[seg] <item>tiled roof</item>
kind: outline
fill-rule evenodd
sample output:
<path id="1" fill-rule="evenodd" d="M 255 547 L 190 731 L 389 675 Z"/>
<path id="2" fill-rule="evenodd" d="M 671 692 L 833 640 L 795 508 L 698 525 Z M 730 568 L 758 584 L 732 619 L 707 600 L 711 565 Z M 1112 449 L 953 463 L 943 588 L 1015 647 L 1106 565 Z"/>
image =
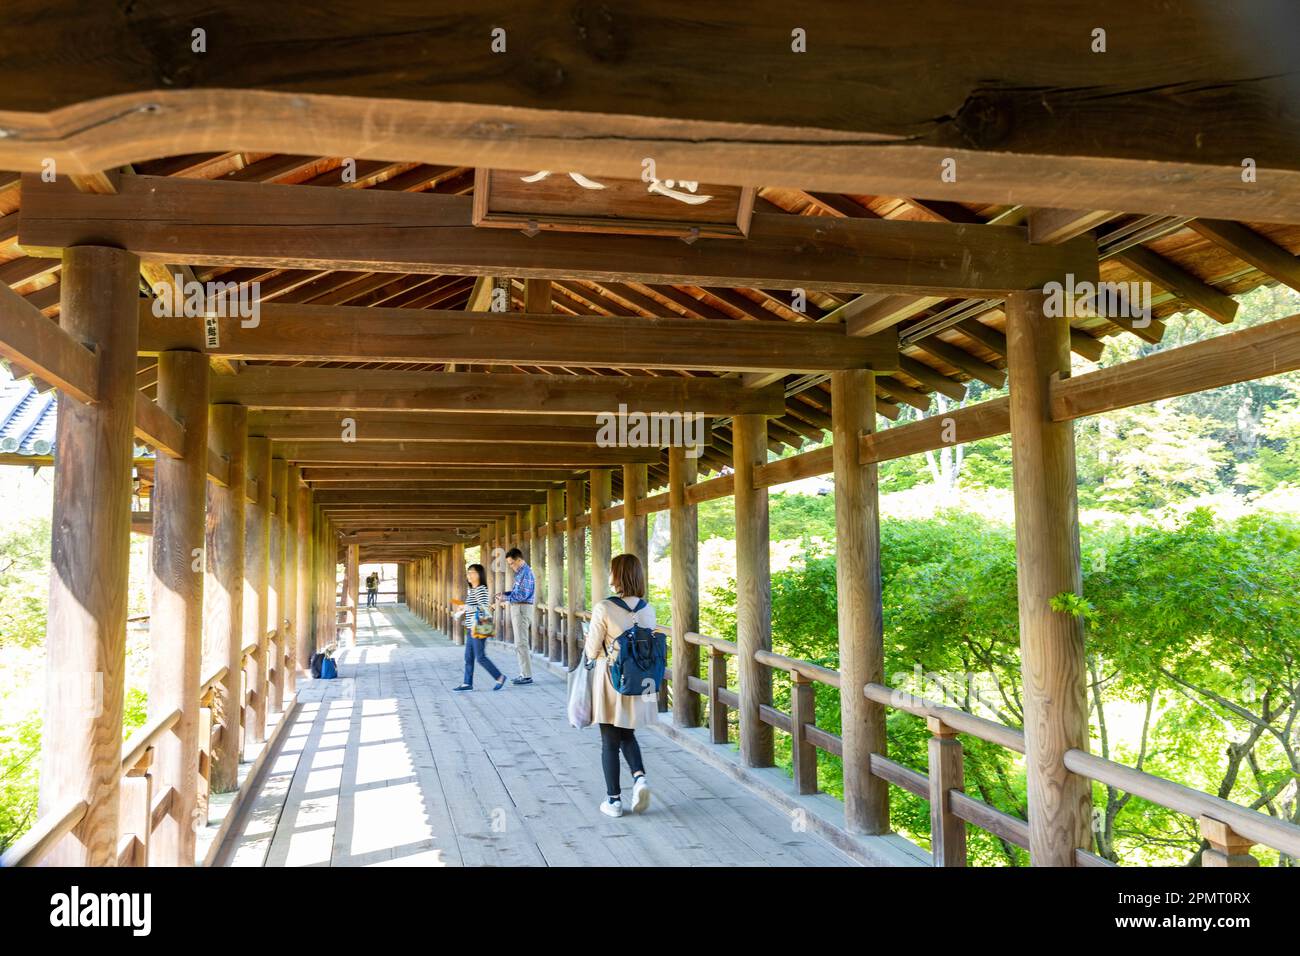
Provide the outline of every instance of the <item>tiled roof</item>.
<path id="1" fill-rule="evenodd" d="M 0 454 L 13 454 L 33 456 L 49 456 L 54 452 L 57 392 L 51 389 L 41 395 L 29 381 L 0 381 Z"/>

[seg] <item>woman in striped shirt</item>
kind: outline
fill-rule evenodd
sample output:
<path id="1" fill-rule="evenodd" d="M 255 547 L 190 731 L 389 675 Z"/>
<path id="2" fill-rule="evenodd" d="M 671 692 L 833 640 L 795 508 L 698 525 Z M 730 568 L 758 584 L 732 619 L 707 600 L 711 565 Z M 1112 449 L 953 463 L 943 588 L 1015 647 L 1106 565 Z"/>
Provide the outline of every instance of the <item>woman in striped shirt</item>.
<path id="1" fill-rule="evenodd" d="M 460 613 L 468 631 L 465 643 L 463 683 L 453 689 L 457 691 L 471 691 L 475 664 L 476 660 L 496 681 L 493 690 L 501 690 L 505 685 L 507 679 L 486 655 L 487 638 L 475 637 L 473 631 L 476 621 L 491 618 L 490 599 L 486 572 L 481 564 L 473 564 L 467 568 L 467 591 L 465 604 Z"/>

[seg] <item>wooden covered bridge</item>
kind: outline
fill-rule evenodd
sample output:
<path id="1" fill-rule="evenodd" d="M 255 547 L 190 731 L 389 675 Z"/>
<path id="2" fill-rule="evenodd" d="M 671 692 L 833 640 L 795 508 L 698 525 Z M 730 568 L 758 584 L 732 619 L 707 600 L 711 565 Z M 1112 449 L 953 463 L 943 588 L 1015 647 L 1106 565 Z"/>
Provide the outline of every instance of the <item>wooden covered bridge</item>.
<path id="1" fill-rule="evenodd" d="M 1100 780 L 1198 819 L 1212 865 L 1248 865 L 1253 843 L 1300 856 L 1300 827 L 1090 754 L 1082 623 L 1049 603 L 1081 588 L 1073 420 L 1300 367 L 1300 316 L 1234 332 L 1235 294 L 1270 281 L 1300 289 L 1300 127 L 1286 37 L 1263 21 L 1250 59 L 1194 13 L 1117 6 L 1105 55 L 1089 51 L 1095 10 L 1063 9 L 1029 38 L 1016 2 L 981 15 L 884 11 L 860 25 L 814 9 L 768 36 L 754 24 L 787 21 L 782 5 L 761 3 L 720 35 L 685 4 L 671 24 L 642 5 L 577 5 L 557 18 L 488 3 L 453 18 L 409 12 L 401 32 L 356 9 L 309 27 L 251 8 L 205 26 L 210 55 L 188 55 L 192 23 L 18 1 L 28 31 L 1 42 L 0 233 L 0 352 L 16 373 L 60 394 L 54 450 L 5 460 L 53 464 L 55 493 L 40 821 L 6 863 L 190 865 L 216 793 L 260 800 L 277 754 L 303 753 L 328 722 L 333 691 L 302 678 L 310 653 L 336 643 L 353 693 L 404 698 L 431 752 L 458 732 L 433 670 L 455 668 L 453 614 L 468 549 L 524 548 L 540 584 L 533 654 L 543 678 L 528 718 L 559 738 L 562 669 L 575 663 L 585 609 L 604 596 L 615 521 L 628 551 L 646 556 L 648 515 L 670 514 L 673 641 L 658 747 L 688 789 L 729 786 L 714 822 L 745 804 L 746 846 L 816 864 L 844 851 L 872 861 L 964 865 L 967 823 L 1028 849 L 1034 865 L 1110 865 L 1092 852 L 1091 783 Z M 1025 727 L 1017 729 L 898 692 L 884 684 L 877 468 L 880 462 L 1008 432 L 1012 436 Z M 829 670 L 771 650 L 768 489 L 813 474 L 834 476 L 840 669 Z M 698 632 L 696 505 L 719 497 L 734 501 L 738 592 L 735 643 Z M 128 541 L 133 528 L 152 532 L 150 722 L 122 747 Z M 963 734 L 1025 754 L 1029 819 L 1014 819 L 963 792 Z M 1230 327 L 1215 340 L 1072 376 L 1072 356 L 1098 360 L 1107 335 L 1162 341 L 1165 316 L 1191 307 Z M 408 810 L 437 816 L 463 836 L 474 770 L 453 762 Z M 1096 283 L 1150 283 L 1149 310 L 1054 308 L 1052 290 Z M 889 836 L 891 787 L 930 800 L 934 849 L 923 859 Z M 885 719 L 892 708 L 924 716 L 932 734 L 927 768 L 891 761 Z M 358 609 L 358 566 L 369 561 L 401 564 L 406 608 Z M 711 825 L 678 807 L 681 844 L 648 861 L 727 863 L 698 841 Z M 570 751 L 515 737 L 524 766 L 576 787 Z M 958 403 L 974 381 L 1010 394 L 893 426 L 906 406 L 929 413 L 936 393 Z M 817 750 L 843 757 L 843 806 L 815 799 Z M 817 846 L 774 840 L 789 811 L 812 805 Z M 542 800 L 527 817 L 540 845 L 575 813 Z M 794 781 L 771 777 L 776 732 L 792 738 Z M 815 694 L 840 695 L 840 732 L 815 725 Z M 773 673 L 790 675 L 792 712 L 773 708 Z M 308 67 L 321 48 L 336 54 L 327 75 Z M 458 738 L 458 760 L 490 744 Z"/>

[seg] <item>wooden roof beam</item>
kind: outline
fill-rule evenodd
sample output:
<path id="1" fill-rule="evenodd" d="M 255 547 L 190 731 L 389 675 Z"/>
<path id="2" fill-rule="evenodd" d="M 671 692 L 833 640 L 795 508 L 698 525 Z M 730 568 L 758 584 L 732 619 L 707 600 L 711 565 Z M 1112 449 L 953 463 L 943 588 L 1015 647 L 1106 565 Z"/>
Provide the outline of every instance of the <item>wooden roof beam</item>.
<path id="1" fill-rule="evenodd" d="M 461 412 L 513 411 L 523 414 L 594 414 L 618 412 L 622 404 L 629 412 L 725 415 L 749 413 L 781 415 L 785 401 L 779 385 L 761 389 L 745 389 L 738 380 L 713 377 L 626 377 L 427 372 L 350 369 L 251 367 L 238 376 L 213 379 L 210 401 L 242 403 L 252 408 L 382 410 Z"/>
<path id="2" fill-rule="evenodd" d="M 659 462 L 662 456 L 659 448 L 644 448 L 509 444 L 493 442 L 466 442 L 458 444 L 444 444 L 432 442 L 355 443 L 333 442 L 277 442 L 274 446 L 277 456 L 298 463 L 332 462 L 346 464 L 371 464 L 378 463 L 442 465 L 473 465 L 491 468 L 539 466 L 593 467 Z"/>
<path id="3" fill-rule="evenodd" d="M 897 333 L 892 328 L 869 338 L 848 338 L 841 327 L 819 323 L 791 323 L 769 314 L 772 321 L 761 324 L 668 317 L 568 317 L 552 314 L 439 311 L 271 303 L 261 306 L 258 325 L 246 328 L 241 317 L 218 318 L 218 346 L 206 346 L 203 317 L 156 317 L 147 301 L 140 308 L 140 352 L 145 355 L 178 348 L 201 350 L 230 359 L 365 362 L 447 362 L 483 365 L 583 365 L 616 368 L 732 371 L 828 371 L 859 368 L 887 371 L 897 367 Z"/>
<path id="4" fill-rule="evenodd" d="M 1266 237 L 1237 222 L 1203 219 L 1195 219 L 1188 223 L 1189 227 L 1216 245 L 1225 249 L 1270 277 L 1295 290 L 1300 291 L 1300 258 Z"/>
<path id="5" fill-rule="evenodd" d="M 702 240 L 688 246 L 659 237 L 559 233 L 533 239 L 513 230 L 475 228 L 471 223 L 471 200 L 465 197 L 386 193 L 373 190 L 297 189 L 254 183 L 228 183 L 138 176 L 123 180 L 116 195 L 94 196 L 71 192 L 29 173 L 24 179 L 19 241 L 31 253 L 49 255 L 64 247 L 92 240 L 128 248 L 143 258 L 232 265 L 285 265 L 330 270 L 586 278 L 598 281 L 629 281 L 728 286 L 982 295 L 1035 288 L 1068 271 L 1084 276 L 1095 259 L 1094 245 L 1085 238 L 1054 246 L 1031 246 L 1024 230 L 948 224 L 754 214 L 748 239 Z"/>
<path id="6" fill-rule="evenodd" d="M 1160 287 L 1166 289 L 1193 308 L 1224 324 L 1233 322 L 1239 306 L 1237 301 L 1151 250 L 1141 246 L 1136 246 L 1114 256 L 1131 270 Z M 1157 343 L 1163 338 L 1164 325 L 1151 318 L 1149 325 L 1139 327 L 1132 324 L 1132 320 L 1121 317 L 1103 316 L 1106 320 L 1126 328 L 1150 342 Z"/>

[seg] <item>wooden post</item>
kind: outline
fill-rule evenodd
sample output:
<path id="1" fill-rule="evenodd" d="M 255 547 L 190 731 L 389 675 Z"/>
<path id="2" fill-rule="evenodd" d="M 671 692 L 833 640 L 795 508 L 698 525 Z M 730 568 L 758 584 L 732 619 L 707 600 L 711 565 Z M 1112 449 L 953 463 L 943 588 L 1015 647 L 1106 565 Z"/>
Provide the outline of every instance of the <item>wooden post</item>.
<path id="1" fill-rule="evenodd" d="M 197 724 L 198 756 L 198 776 L 196 797 L 195 826 L 206 826 L 210 819 L 209 814 L 212 772 L 212 754 L 214 707 L 216 688 L 211 688 L 200 697 Z"/>
<path id="2" fill-rule="evenodd" d="M 119 825 L 123 839 L 131 838 L 134 848 L 131 855 L 119 861 L 115 851 L 114 862 L 139 867 L 151 865 L 152 823 L 152 809 L 154 798 L 152 764 L 156 749 L 150 746 L 135 765 L 126 769 L 121 783 Z M 167 861 L 161 860 L 158 865 L 167 865 Z"/>
<path id="3" fill-rule="evenodd" d="M 553 487 L 547 493 L 547 526 L 546 530 L 548 611 L 547 616 L 548 654 L 550 660 L 558 662 L 563 659 L 562 642 L 560 636 L 560 617 L 559 610 L 564 588 L 564 561 L 563 538 L 554 526 L 564 517 L 564 491 Z"/>
<path id="4" fill-rule="evenodd" d="M 590 474 L 590 530 L 591 556 L 590 603 L 589 607 L 593 609 L 611 593 L 609 584 L 612 542 L 612 529 L 602 513 L 611 506 L 612 472 L 608 469 L 593 469 Z"/>
<path id="5" fill-rule="evenodd" d="M 760 707 L 772 703 L 771 675 L 769 669 L 759 664 L 753 655 L 759 650 L 771 650 L 771 612 L 768 493 L 766 488 L 754 488 L 754 467 L 765 463 L 767 458 L 766 419 L 760 415 L 740 415 L 733 419 L 734 492 L 736 535 L 737 596 L 736 611 L 738 655 L 740 746 L 742 762 L 751 767 L 772 766 L 774 759 L 773 728 L 759 719 Z"/>
<path id="6" fill-rule="evenodd" d="M 498 593 L 509 591 L 513 586 L 513 574 L 505 560 L 505 555 L 510 547 L 509 518 L 499 518 L 494 523 L 496 546 L 493 553 L 496 586 L 493 590 L 493 596 Z M 498 607 L 495 613 L 497 622 L 495 634 L 497 641 L 508 642 L 511 638 L 511 624 L 507 608 Z"/>
<path id="7" fill-rule="evenodd" d="M 407 588 L 406 584 L 408 563 L 398 563 L 396 573 L 397 603 L 401 604 L 405 604 L 407 600 Z"/>
<path id="8" fill-rule="evenodd" d="M 846 829 L 854 833 L 880 834 L 889 832 L 889 794 L 887 781 L 870 773 L 871 753 L 886 754 L 886 716 L 882 707 L 864 697 L 865 684 L 883 682 L 884 662 L 882 594 L 880 564 L 880 530 L 877 464 L 859 461 L 859 435 L 875 431 L 874 375 L 870 371 L 854 370 L 831 373 L 833 457 L 836 524 L 837 615 L 841 681 L 840 699 L 842 722 L 844 799 Z"/>
<path id="9" fill-rule="evenodd" d="M 567 557 L 568 565 L 568 612 L 566 652 L 563 664 L 570 669 L 576 667 L 580 659 L 582 636 L 581 622 L 577 615 L 583 609 L 585 549 L 582 529 L 578 527 L 578 520 L 582 511 L 583 497 L 583 484 L 581 480 L 571 479 L 566 482 Z"/>
<path id="10" fill-rule="evenodd" d="M 90 806 L 81 823 L 46 855 L 47 864 L 63 866 L 106 866 L 116 862 L 118 831 L 133 454 L 139 261 L 134 255 L 114 248 L 81 246 L 64 250 L 61 286 L 61 324 L 73 337 L 94 347 L 98 371 L 98 401 L 90 406 L 60 393 L 58 400 L 51 542 L 52 567 L 46 637 L 46 689 L 38 814 L 43 815 L 71 799 L 85 799 Z"/>
<path id="11" fill-rule="evenodd" d="M 246 742 L 260 742 L 266 740 L 267 710 L 269 696 L 267 651 L 268 607 L 267 580 L 268 576 L 271 481 L 271 455 L 270 440 L 264 437 L 248 437 L 247 477 L 255 483 L 257 498 L 246 511 L 244 615 L 244 645 L 255 644 L 253 653 L 249 656 L 246 683 L 248 698 L 248 712 L 245 717 Z"/>
<path id="12" fill-rule="evenodd" d="M 208 456 L 208 359 L 202 352 L 164 351 L 158 356 L 158 406 L 185 427 L 184 457 L 173 459 L 160 453 L 155 462 L 155 483 L 153 493 L 152 578 L 148 712 L 152 718 L 180 709 L 181 719 L 155 743 L 155 777 L 162 791 L 173 789 L 170 809 L 154 830 L 151 865 L 190 866 L 195 865 L 197 793 L 199 753 L 198 726 L 204 592 L 205 499 Z"/>
<path id="13" fill-rule="evenodd" d="M 209 446 L 216 455 L 227 461 L 228 479 L 226 488 L 210 481 L 207 486 L 206 575 L 204 589 L 204 622 L 205 642 L 216 666 L 228 668 L 219 686 L 221 698 L 219 733 L 212 753 L 211 791 L 221 793 L 237 790 L 240 749 L 242 676 L 243 617 L 246 514 L 246 433 L 247 409 L 239 405 L 222 404 L 209 406 Z"/>
<path id="14" fill-rule="evenodd" d="M 331 642 L 330 615 L 334 609 L 327 607 L 326 593 L 328 588 L 328 580 L 333 568 L 332 560 L 328 552 L 330 528 L 322 513 L 321 506 L 313 504 L 313 536 L 315 541 L 313 567 L 313 652 L 319 652 Z"/>
<path id="15" fill-rule="evenodd" d="M 285 680 L 284 654 L 285 644 L 285 567 L 287 463 L 282 459 L 273 457 L 271 468 L 271 500 L 269 514 L 269 547 L 267 593 L 268 597 L 268 631 L 274 636 L 267 638 L 270 642 L 268 673 L 271 682 L 269 706 L 278 713 L 283 711 Z"/>
<path id="16" fill-rule="evenodd" d="M 310 489 L 301 481 L 301 468 L 295 468 L 297 544 L 297 585 L 296 594 L 297 664 L 295 668 L 295 687 L 297 669 L 307 669 L 315 649 L 313 637 L 313 623 L 311 619 L 311 584 L 314 571 L 314 553 L 312 545 L 314 538 L 312 495 Z"/>
<path id="17" fill-rule="evenodd" d="M 297 624 L 298 582 L 298 544 L 299 540 L 298 513 L 299 468 L 291 466 L 286 471 L 284 521 L 283 630 L 281 661 L 284 671 L 284 700 L 295 695 L 299 637 Z"/>
<path id="18" fill-rule="evenodd" d="M 792 762 L 796 792 L 800 794 L 817 793 L 817 747 L 809 741 L 805 726 L 816 723 L 816 684 L 798 671 L 791 674 L 791 718 Z"/>
<path id="19" fill-rule="evenodd" d="M 966 829 L 964 821 L 952 812 L 950 791 L 964 792 L 964 771 L 963 748 L 957 736 L 957 732 L 937 718 L 929 717 L 926 722 L 932 734 L 928 743 L 928 772 L 933 865 L 943 867 L 964 867 L 967 863 Z"/>
<path id="20" fill-rule="evenodd" d="M 685 448 L 678 446 L 668 448 L 671 549 L 670 555 L 672 640 L 672 702 L 674 723 L 680 727 L 696 727 L 700 721 L 699 695 L 690 689 L 689 678 L 699 674 L 699 647 L 685 641 L 685 634 L 699 630 L 698 555 L 698 530 L 697 507 L 687 501 L 688 488 L 698 480 L 698 457 L 687 457 Z"/>
<path id="21" fill-rule="evenodd" d="M 719 692 L 727 687 L 727 668 L 726 655 L 715 648 L 710 648 L 709 657 L 709 715 L 710 741 L 717 744 L 726 744 L 728 740 L 727 708 L 720 698 Z"/>
<path id="22" fill-rule="evenodd" d="M 1259 867 L 1259 862 L 1250 852 L 1254 843 L 1238 834 L 1228 825 L 1212 818 L 1202 815 L 1198 820 L 1201 836 L 1211 845 L 1201 854 L 1202 867 Z"/>
<path id="23" fill-rule="evenodd" d="M 454 600 L 464 602 L 466 595 L 465 544 L 458 542 L 452 546 L 452 574 L 451 595 Z M 451 629 L 454 642 L 459 645 L 463 645 L 467 639 L 462 621 L 453 616 Z"/>
<path id="24" fill-rule="evenodd" d="M 1089 739 L 1085 683 L 1086 668 L 1082 619 L 1051 609 L 1050 600 L 1062 593 L 1082 594 L 1073 423 L 1051 421 L 1048 386 L 1053 375 L 1070 374 L 1068 321 L 1045 317 L 1042 293 L 1016 293 L 1008 296 L 1006 309 L 1021 658 L 1023 685 L 1030 854 L 1032 865 L 1074 866 L 1076 849 L 1090 846 L 1090 782 L 1066 769 L 1063 755 L 1072 748 L 1087 751 Z"/>
<path id="25" fill-rule="evenodd" d="M 623 466 L 623 498 L 624 552 L 636 555 L 640 558 L 648 578 L 649 572 L 648 529 L 648 517 L 638 511 L 639 503 L 646 495 L 648 480 L 648 465 L 643 464 L 628 464 Z"/>
<path id="26" fill-rule="evenodd" d="M 359 638 L 359 545 L 354 543 L 346 545 L 345 578 L 345 592 L 344 603 L 349 615 L 351 631 L 350 646 L 357 646 Z"/>
<path id="27" fill-rule="evenodd" d="M 545 657 L 547 653 L 546 627 L 545 612 L 540 609 L 540 605 L 549 603 L 549 595 L 546 590 L 547 584 L 547 556 L 545 543 L 539 528 L 543 520 L 545 505 L 534 505 L 529 508 L 528 515 L 527 554 L 534 571 L 535 589 L 535 602 L 531 630 L 532 652 Z"/>
<path id="28" fill-rule="evenodd" d="M 443 593 L 443 612 L 444 630 L 450 638 L 454 628 L 454 619 L 452 613 L 452 601 L 454 594 L 456 572 L 453 547 L 443 549 L 443 573 L 442 577 Z"/>

